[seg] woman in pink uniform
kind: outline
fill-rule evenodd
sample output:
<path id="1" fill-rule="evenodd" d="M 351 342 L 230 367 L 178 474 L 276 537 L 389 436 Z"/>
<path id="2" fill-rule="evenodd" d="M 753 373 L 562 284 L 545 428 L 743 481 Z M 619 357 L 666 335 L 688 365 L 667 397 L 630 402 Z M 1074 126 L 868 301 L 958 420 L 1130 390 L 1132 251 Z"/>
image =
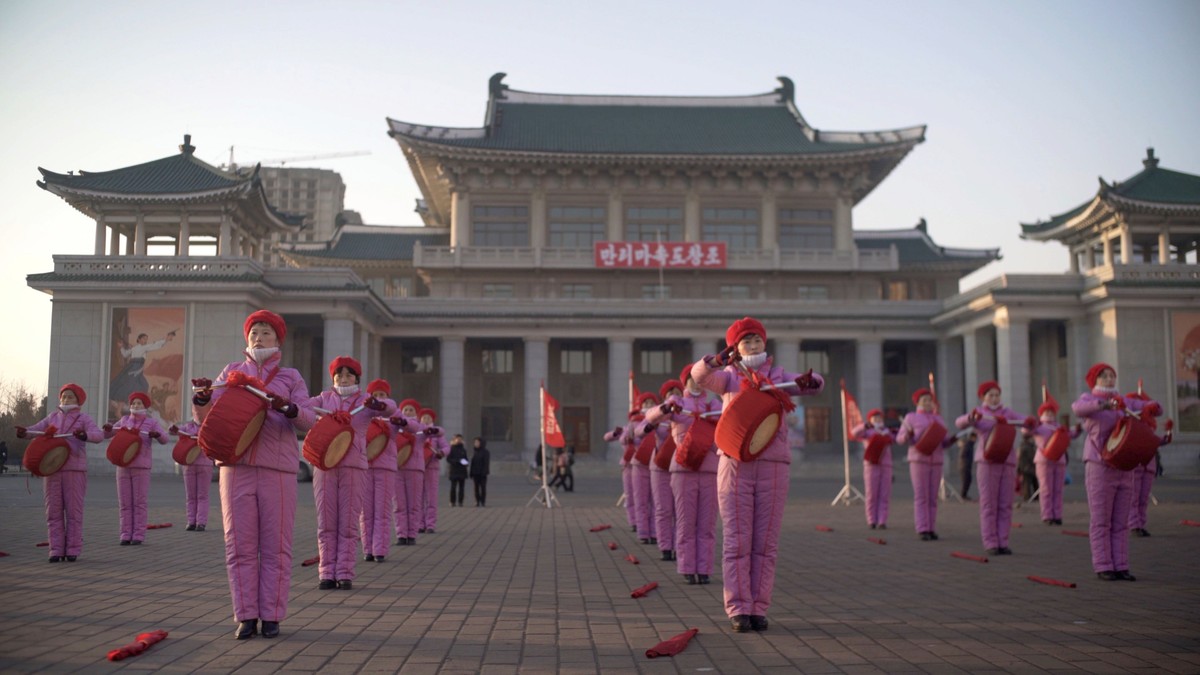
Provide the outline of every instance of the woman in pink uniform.
<path id="1" fill-rule="evenodd" d="M 367 465 L 365 450 L 367 427 L 373 417 L 386 417 L 396 410 L 383 399 L 374 398 L 361 390 L 362 366 L 355 358 L 343 355 L 335 358 L 328 366 L 334 386 L 309 400 L 309 407 L 350 414 L 353 440 L 342 461 L 330 470 L 316 470 L 313 481 L 314 497 L 317 514 L 319 565 L 319 590 L 341 589 L 350 590 L 354 579 L 362 504 L 362 493 L 365 485 Z"/>
<path id="2" fill-rule="evenodd" d="M 731 451 L 721 448 L 718 470 L 718 502 L 724 528 L 723 563 L 725 608 L 734 632 L 763 631 L 768 629 L 767 614 L 771 601 L 781 525 L 788 492 L 791 455 L 788 445 L 788 426 L 780 423 L 777 433 L 754 461 L 743 463 L 731 456 Z M 824 382 L 820 375 L 791 373 L 774 366 L 766 351 L 766 331 L 759 320 L 747 316 L 733 323 L 726 332 L 727 350 L 707 357 L 693 365 L 692 375 L 698 384 L 721 397 L 727 415 L 730 403 L 744 387 L 751 386 L 736 363 L 770 383 L 795 383 L 796 389 L 787 388 L 789 395 L 817 395 L 823 390 Z"/>
<path id="3" fill-rule="evenodd" d="M 264 638 L 279 636 L 279 623 L 286 617 L 292 565 L 292 546 L 300 449 L 295 432 L 308 430 L 315 421 L 304 380 L 295 369 L 281 367 L 279 349 L 287 333 L 284 319 L 271 311 L 259 310 L 249 315 L 242 326 L 247 343 L 243 360 L 228 364 L 217 378 L 224 383 L 235 372 L 259 381 L 272 400 L 257 437 L 235 464 L 219 464 L 221 501 L 225 536 L 225 556 L 235 620 L 240 624 L 234 636 L 241 641 L 257 634 L 260 618 Z M 213 387 L 213 381 L 203 378 L 192 381 L 199 390 L 193 397 L 193 415 L 204 425 L 215 403 L 227 390 Z"/>
<path id="4" fill-rule="evenodd" d="M 604 434 L 604 440 L 608 442 L 619 442 L 622 448 L 622 455 L 620 461 L 624 500 L 624 506 L 628 524 L 633 532 L 637 532 L 637 512 L 636 501 L 633 486 L 633 474 L 632 459 L 636 450 L 630 425 L 636 424 L 643 417 L 639 410 L 630 410 L 627 415 L 628 420 L 625 426 L 618 426 Z"/>
<path id="5" fill-rule="evenodd" d="M 398 469 L 396 440 L 393 428 L 389 421 L 379 418 L 371 418 L 369 425 L 382 425 L 388 437 L 386 445 L 374 459 L 368 459 L 368 469 L 362 497 L 362 514 L 360 524 L 365 561 L 384 562 L 390 550 L 391 536 L 391 517 L 395 493 L 395 475 Z M 382 379 L 375 379 L 367 385 L 367 393 L 394 409 L 396 405 L 389 397 L 391 392 L 389 383 Z"/>
<path id="6" fill-rule="evenodd" d="M 49 547 L 49 563 L 62 561 L 75 562 L 81 553 L 83 541 L 82 531 L 85 493 L 87 485 L 87 460 L 85 443 L 97 443 L 104 438 L 104 433 L 91 417 L 80 409 L 87 398 L 82 387 L 74 383 L 67 383 L 60 388 L 58 409 L 42 420 L 28 427 L 15 427 L 17 438 L 24 438 L 31 433 L 45 432 L 53 428 L 52 434 L 71 434 L 65 440 L 69 447 L 69 457 L 58 471 L 44 478 L 44 503 L 46 512 Z"/>
<path id="7" fill-rule="evenodd" d="M 1034 463 L 1038 482 L 1040 508 L 1043 522 L 1048 525 L 1062 525 L 1063 488 L 1067 463 L 1067 454 L 1064 450 L 1063 454 L 1052 461 L 1045 453 L 1047 443 L 1060 426 L 1057 422 L 1058 404 L 1052 399 L 1046 399 L 1038 409 L 1039 423 L 1032 429 L 1024 432 L 1033 437 L 1036 448 Z M 1079 424 L 1067 433 L 1071 439 L 1077 438 L 1083 429 Z"/>
<path id="8" fill-rule="evenodd" d="M 932 390 L 923 387 L 913 392 L 912 399 L 917 410 L 906 414 L 896 438 L 896 443 L 909 445 L 907 457 L 914 494 L 914 525 L 922 541 L 937 541 L 936 525 L 938 502 L 938 491 L 941 479 L 945 448 L 954 442 L 954 436 L 947 433 L 941 442 L 926 448 L 919 448 L 918 443 L 931 426 L 937 425 L 945 429 L 946 425 L 935 409 Z"/>
<path id="9" fill-rule="evenodd" d="M 693 466 L 685 466 L 677 461 L 678 451 L 672 458 L 669 471 L 671 491 L 674 498 L 676 522 L 674 548 L 677 572 L 683 576 L 688 584 L 708 584 L 714 567 L 717 477 L 718 458 L 715 444 L 711 444 L 703 450 L 701 462 Z M 720 402 L 710 397 L 691 377 L 692 364 L 687 364 L 679 377 L 685 383 L 682 394 L 668 396 L 663 404 L 647 413 L 645 422 L 658 423 L 661 419 L 670 421 L 670 432 L 678 448 L 684 448 L 688 433 L 698 415 L 717 412 L 722 408 Z M 716 423 L 715 417 L 709 417 L 710 422 Z"/>
<path id="10" fill-rule="evenodd" d="M 1129 569 L 1128 544 L 1129 513 L 1133 498 L 1133 473 L 1113 467 L 1104 462 L 1101 453 L 1118 422 L 1128 411 L 1144 411 L 1150 418 L 1160 415 L 1162 410 L 1159 403 L 1121 396 L 1116 386 L 1116 371 L 1106 363 L 1096 363 L 1087 371 L 1086 380 L 1091 391 L 1082 394 L 1072 405 L 1073 414 L 1081 418 L 1086 436 L 1084 454 L 1085 478 L 1090 516 L 1089 536 L 1093 568 L 1099 578 L 1105 580 L 1135 580 Z"/>
<path id="11" fill-rule="evenodd" d="M 1137 537 L 1147 537 L 1151 535 L 1145 527 L 1147 523 L 1149 503 L 1153 484 L 1157 474 L 1159 456 L 1157 451 L 1148 463 L 1139 465 L 1132 470 L 1133 475 L 1132 502 L 1130 510 L 1129 528 Z M 1172 440 L 1173 435 L 1170 421 L 1167 421 L 1167 433 L 1159 438 L 1160 446 L 1169 444 Z M 1142 392 L 1140 380 L 1138 391 L 1126 395 L 1130 398 L 1135 398 L 1145 402 L 1150 401 L 1149 396 Z M 1157 421 L 1152 417 L 1142 417 L 1153 428 L 1157 430 Z"/>
<path id="12" fill-rule="evenodd" d="M 652 392 L 643 392 L 636 399 L 635 406 L 639 411 L 640 423 L 628 426 L 626 430 L 636 449 L 630 463 L 632 467 L 632 483 L 635 500 L 637 531 L 641 544 L 657 544 L 657 540 L 653 515 L 653 500 L 651 479 L 649 466 L 652 462 L 653 448 L 648 453 L 643 449 L 642 442 L 644 427 L 644 418 L 646 411 L 658 405 L 657 396 Z"/>
<path id="13" fill-rule="evenodd" d="M 643 432 L 655 434 L 655 449 L 649 467 L 653 507 L 654 529 L 662 561 L 675 561 L 675 538 L 676 516 L 673 493 L 670 481 L 669 462 L 666 469 L 661 468 L 659 462 L 660 454 L 670 450 L 670 446 L 666 442 L 670 434 L 670 424 L 658 424 L 650 420 L 650 414 L 662 406 L 658 406 L 647 412 Z M 660 386 L 659 397 L 663 401 L 672 396 L 678 398 L 682 392 L 682 386 L 678 380 L 669 380 Z"/>
<path id="14" fill-rule="evenodd" d="M 395 491 L 395 524 L 397 536 L 397 545 L 415 545 L 416 537 L 423 523 L 422 503 L 425 463 L 422 447 L 422 440 L 427 427 L 417 418 L 420 405 L 415 399 L 403 399 L 399 405 L 400 411 L 389 420 L 403 432 L 414 435 L 415 439 L 412 444 L 412 449 L 407 458 L 400 466 L 396 476 Z M 437 429 L 431 426 L 429 430 Z"/>
<path id="15" fill-rule="evenodd" d="M 139 545 L 143 543 L 147 527 L 148 509 L 148 495 L 152 465 L 152 454 L 151 441 L 157 441 L 160 445 L 166 443 L 166 432 L 149 413 L 152 402 L 148 394 L 141 392 L 135 392 L 129 395 L 129 414 L 123 417 L 115 424 L 107 424 L 103 427 L 105 437 L 111 439 L 117 429 L 128 429 L 137 432 L 141 438 L 140 449 L 130 464 L 124 467 L 117 467 L 116 473 L 120 514 L 120 545 Z"/>
<path id="16" fill-rule="evenodd" d="M 975 450 L 979 495 L 981 536 L 984 548 L 989 555 L 1008 555 L 1012 553 L 1008 545 L 1015 491 L 1017 453 L 1011 440 L 1002 459 L 987 459 L 984 454 L 999 424 L 1008 424 L 1032 428 L 1036 421 L 1019 415 L 1001 403 L 1001 389 L 996 381 L 986 381 L 976 390 L 982 404 L 956 419 L 956 425 L 960 430 L 972 426 L 979 435 Z"/>
<path id="17" fill-rule="evenodd" d="M 187 526 L 186 531 L 205 531 L 209 512 L 209 495 L 214 467 L 214 461 L 201 451 L 191 465 L 184 466 L 183 471 L 185 491 Z M 194 419 L 181 426 L 172 425 L 168 430 L 171 435 L 185 435 L 195 439 L 199 432 L 200 423 Z"/>
<path id="18" fill-rule="evenodd" d="M 894 439 L 891 433 L 884 424 L 883 413 L 878 409 L 872 409 L 867 414 L 866 423 L 858 425 L 851 430 L 851 436 L 855 439 L 863 442 L 865 448 L 875 443 L 886 443 L 882 452 L 872 462 L 864 450 L 863 470 L 864 476 L 866 518 L 870 529 L 886 529 L 890 502 L 893 468 L 891 447 Z"/>
<path id="19" fill-rule="evenodd" d="M 425 461 L 424 478 L 422 494 L 423 504 L 423 526 L 419 529 L 419 533 L 435 533 L 437 520 L 438 506 L 438 480 L 440 476 L 440 461 L 445 457 L 449 450 L 449 446 L 444 436 L 424 436 L 422 455 Z M 418 412 L 421 423 L 427 427 L 433 426 L 437 419 L 437 414 L 433 409 L 423 408 Z"/>

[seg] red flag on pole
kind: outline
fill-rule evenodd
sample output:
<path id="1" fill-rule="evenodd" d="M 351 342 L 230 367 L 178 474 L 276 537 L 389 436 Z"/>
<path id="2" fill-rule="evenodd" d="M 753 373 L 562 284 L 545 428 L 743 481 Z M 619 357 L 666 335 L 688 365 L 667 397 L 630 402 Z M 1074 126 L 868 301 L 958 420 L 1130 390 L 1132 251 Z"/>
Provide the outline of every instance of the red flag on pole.
<path id="1" fill-rule="evenodd" d="M 855 427 L 863 423 L 863 416 L 860 408 L 856 401 L 849 391 L 845 388 L 844 378 L 840 382 L 841 391 L 844 397 L 845 409 L 845 438 L 853 438 L 851 431 Z"/>
<path id="2" fill-rule="evenodd" d="M 560 406 L 558 401 L 549 394 L 543 387 L 542 392 L 544 405 L 543 416 L 543 434 L 547 447 L 566 447 L 565 439 L 557 419 L 557 413 Z"/>

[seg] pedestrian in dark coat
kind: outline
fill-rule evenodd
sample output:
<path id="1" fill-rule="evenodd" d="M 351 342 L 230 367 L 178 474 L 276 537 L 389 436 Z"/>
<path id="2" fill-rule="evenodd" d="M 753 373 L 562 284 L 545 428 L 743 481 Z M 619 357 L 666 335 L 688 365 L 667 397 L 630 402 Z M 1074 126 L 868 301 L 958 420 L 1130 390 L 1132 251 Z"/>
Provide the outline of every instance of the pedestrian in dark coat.
<path id="1" fill-rule="evenodd" d="M 474 491 L 476 503 L 476 507 L 484 507 L 486 502 L 487 478 L 490 472 L 490 454 L 486 446 L 486 440 L 476 437 L 474 441 L 474 453 L 470 461 L 469 472 L 474 485 Z"/>
<path id="2" fill-rule="evenodd" d="M 455 435 L 446 459 L 449 466 L 448 473 L 451 486 L 450 491 L 450 506 L 463 506 L 464 500 L 465 482 L 469 474 L 468 468 L 469 464 L 468 454 L 465 447 L 462 435 Z"/>

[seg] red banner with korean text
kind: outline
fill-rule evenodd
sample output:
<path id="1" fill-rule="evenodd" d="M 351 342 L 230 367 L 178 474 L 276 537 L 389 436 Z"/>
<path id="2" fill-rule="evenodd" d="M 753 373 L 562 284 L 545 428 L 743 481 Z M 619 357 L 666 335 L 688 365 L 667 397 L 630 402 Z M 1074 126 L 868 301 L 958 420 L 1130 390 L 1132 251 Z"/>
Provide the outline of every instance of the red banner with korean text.
<path id="1" fill-rule="evenodd" d="M 845 437 L 849 439 L 853 438 L 851 431 L 857 426 L 864 422 L 863 416 L 860 408 L 856 400 L 846 388 L 844 378 L 839 383 L 844 399 L 845 409 Z"/>
<path id="2" fill-rule="evenodd" d="M 597 268 L 725 268 L 727 263 L 726 243 L 717 241 L 695 242 L 659 242 L 643 241 L 621 242 L 602 242 L 594 243 L 594 263 Z"/>
<path id="3" fill-rule="evenodd" d="M 542 392 L 543 400 L 543 435 L 545 439 L 546 446 L 558 448 L 566 446 L 564 435 L 557 419 L 557 414 L 561 404 L 543 388 Z"/>

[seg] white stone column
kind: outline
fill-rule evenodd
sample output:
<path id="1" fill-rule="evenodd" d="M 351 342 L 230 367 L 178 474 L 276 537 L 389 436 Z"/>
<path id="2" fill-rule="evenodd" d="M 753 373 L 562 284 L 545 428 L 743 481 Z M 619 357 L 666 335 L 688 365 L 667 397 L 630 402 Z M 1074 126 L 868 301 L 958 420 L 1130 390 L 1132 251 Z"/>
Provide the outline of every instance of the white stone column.
<path id="1" fill-rule="evenodd" d="M 232 257 L 232 226 L 228 214 L 223 213 L 220 225 L 218 243 L 218 256 L 224 258 Z"/>
<path id="2" fill-rule="evenodd" d="M 324 321 L 324 343 L 322 377 L 322 389 L 326 388 L 332 384 L 328 374 L 327 366 L 336 356 L 353 354 L 354 345 L 354 320 L 337 316 L 325 316 Z"/>
<path id="3" fill-rule="evenodd" d="M 1114 261 L 1113 257 L 1112 242 L 1111 237 L 1105 236 L 1102 241 L 1102 249 L 1103 253 L 1102 257 L 1103 261 L 1103 265 L 1111 267 Z"/>
<path id="4" fill-rule="evenodd" d="M 547 221 L 547 202 L 545 190 L 534 190 L 531 196 L 530 207 L 530 246 L 536 249 L 548 246 Z"/>
<path id="5" fill-rule="evenodd" d="M 524 338 L 524 444 L 521 449 L 522 456 L 541 443 L 540 414 L 540 386 L 548 375 L 548 348 L 549 338 L 540 336 Z"/>
<path id="6" fill-rule="evenodd" d="M 628 423 L 627 414 L 629 408 L 629 374 L 632 368 L 633 350 L 633 339 L 624 337 L 618 338 L 608 338 L 608 408 L 604 423 L 604 430 Z M 616 444 L 611 443 L 606 445 L 606 457 L 610 460 L 620 456 L 622 449 Z"/>
<path id="7" fill-rule="evenodd" d="M 177 244 L 177 255 L 181 257 L 187 257 L 190 253 L 190 220 L 189 215 L 186 211 L 181 214 L 180 222 L 180 226 Z"/>
<path id="8" fill-rule="evenodd" d="M 451 247 L 470 246 L 470 198 L 468 194 L 459 190 L 452 192 L 451 205 L 451 224 L 450 243 Z"/>
<path id="9" fill-rule="evenodd" d="M 716 351 L 716 337 L 711 340 L 691 339 L 692 355 L 692 364 L 700 360 L 707 355 L 712 354 Z"/>
<path id="10" fill-rule="evenodd" d="M 1120 243 L 1121 247 L 1120 256 L 1121 265 L 1128 265 L 1133 261 L 1132 254 L 1132 239 L 1128 226 L 1123 226 L 1120 231 Z"/>
<path id="11" fill-rule="evenodd" d="M 966 410 L 966 399 L 962 388 L 963 376 L 963 354 L 954 339 L 939 339 L 936 343 L 935 351 L 936 367 L 936 380 L 938 388 L 939 400 L 943 410 L 953 412 Z"/>
<path id="12" fill-rule="evenodd" d="M 684 232 L 684 237 L 685 241 L 697 242 L 703 239 L 701 224 L 701 202 L 699 193 L 692 187 L 685 195 L 683 218 Z"/>
<path id="13" fill-rule="evenodd" d="M 855 342 L 857 369 L 857 380 L 854 394 L 864 412 L 872 408 L 883 406 L 883 372 L 882 339 L 874 338 L 860 338 Z M 828 380 L 828 374 L 821 374 L 827 377 L 826 385 L 827 389 L 834 384 Z"/>
<path id="14" fill-rule="evenodd" d="M 371 351 L 372 335 L 365 326 L 359 326 L 357 333 L 357 348 L 355 351 L 355 355 L 359 360 L 365 374 L 378 373 L 377 362 L 373 360 Z M 364 388 L 369 379 L 362 381 Z M 374 375 L 370 379 L 374 379 Z"/>
<path id="15" fill-rule="evenodd" d="M 464 393 L 466 389 L 464 380 L 465 366 L 464 352 L 465 340 L 462 336 L 444 336 L 439 339 L 440 353 L 440 365 L 439 369 L 441 398 L 439 411 L 439 424 L 450 434 L 461 432 L 465 427 L 465 410 Z"/>
<path id="16" fill-rule="evenodd" d="M 119 227 L 113 226 L 109 228 L 109 251 L 108 255 L 113 256 L 118 256 L 121 254 L 120 245 L 120 234 Z"/>
<path id="17" fill-rule="evenodd" d="M 1067 338 L 1068 342 L 1068 367 L 1066 391 L 1073 392 L 1077 391 L 1081 392 L 1087 389 L 1085 378 L 1087 371 L 1092 364 L 1089 318 L 1085 316 L 1068 320 Z M 1059 405 L 1065 405 L 1061 400 Z"/>
<path id="18" fill-rule="evenodd" d="M 837 251 L 849 251 L 855 248 L 853 238 L 851 204 L 848 198 L 838 196 L 834 211 L 834 246 Z"/>
<path id="19" fill-rule="evenodd" d="M 979 347 L 976 329 L 969 329 L 963 336 L 963 354 L 964 370 L 963 374 L 964 402 L 964 410 L 967 403 L 973 401 L 978 386 L 983 380 L 979 371 Z"/>
<path id="20" fill-rule="evenodd" d="M 147 238 L 146 233 L 146 227 L 144 214 L 139 210 L 136 215 L 136 219 L 134 243 L 134 256 L 145 256 L 147 247 L 146 242 Z"/>
<path id="21" fill-rule="evenodd" d="M 998 381 L 1002 387 L 1003 399 L 1011 409 L 1019 413 L 1033 414 L 1037 406 L 1032 407 L 1029 342 L 1029 321 L 1022 318 L 1015 318 L 1007 311 L 1002 311 L 995 316 Z"/>
<path id="22" fill-rule="evenodd" d="M 1165 228 L 1158 234 L 1158 264 L 1165 265 L 1170 263 L 1170 240 L 1169 231 Z"/>
<path id="23" fill-rule="evenodd" d="M 94 256 L 103 256 L 105 253 L 106 234 L 105 217 L 103 212 L 96 217 L 96 223 L 94 245 Z"/>
<path id="24" fill-rule="evenodd" d="M 618 190 L 615 189 L 608 194 L 607 210 L 607 240 L 612 241 L 620 241 L 624 240 L 623 224 L 623 211 L 624 209 L 622 195 Z"/>
<path id="25" fill-rule="evenodd" d="M 774 338 L 774 348 L 771 354 L 774 364 L 786 371 L 791 372 L 797 372 L 799 369 L 799 355 L 801 344 L 799 339 L 793 338 Z M 827 373 L 821 373 L 822 376 L 827 376 Z"/>
<path id="26" fill-rule="evenodd" d="M 775 193 L 769 190 L 763 192 L 761 203 L 761 236 L 759 248 L 767 250 L 778 250 L 779 246 L 778 227 L 778 212 Z"/>

